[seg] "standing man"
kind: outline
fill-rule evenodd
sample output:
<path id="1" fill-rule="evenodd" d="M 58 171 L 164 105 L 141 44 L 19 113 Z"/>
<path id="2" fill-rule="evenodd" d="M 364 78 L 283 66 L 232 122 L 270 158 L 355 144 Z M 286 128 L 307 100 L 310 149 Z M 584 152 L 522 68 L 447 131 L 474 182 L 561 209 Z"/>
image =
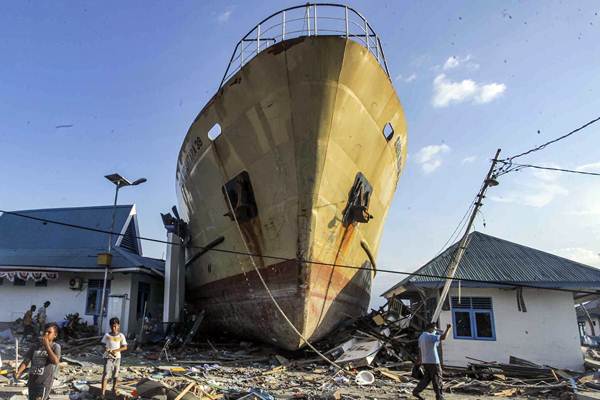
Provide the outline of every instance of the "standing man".
<path id="1" fill-rule="evenodd" d="M 47 314 L 46 309 L 51 305 L 50 301 L 46 301 L 43 305 L 39 310 L 36 316 L 36 318 L 38 326 L 38 331 L 40 331 L 45 327 L 47 320 Z"/>
<path id="2" fill-rule="evenodd" d="M 36 305 L 31 305 L 30 309 L 25 312 L 23 319 L 23 333 L 24 337 L 29 336 L 27 335 L 33 336 L 34 334 L 33 321 L 33 313 L 36 309 Z"/>
<path id="3" fill-rule="evenodd" d="M 19 366 L 15 374 L 17 380 L 21 375 L 29 363 L 31 363 L 28 379 L 28 396 L 29 400 L 47 400 L 49 396 L 52 386 L 54 377 L 60 360 L 61 352 L 61 346 L 54 341 L 58 335 L 58 326 L 54 323 L 49 323 L 45 328 L 41 341 L 32 345 L 24 356 L 23 361 Z"/>
<path id="4" fill-rule="evenodd" d="M 417 364 L 422 365 L 424 374 L 417 386 L 413 391 L 413 396 L 421 400 L 424 400 L 420 393 L 432 382 L 433 388 L 436 395 L 436 400 L 444 400 L 443 391 L 442 373 L 438 351 L 439 343 L 445 339 L 452 325 L 448 324 L 445 331 L 440 336 L 436 331 L 436 323 L 430 323 L 426 326 L 426 329 L 420 336 L 418 340 L 419 348 L 419 357 Z"/>
<path id="5" fill-rule="evenodd" d="M 127 350 L 127 344 L 125 336 L 120 331 L 120 322 L 118 318 L 114 317 L 110 319 L 109 323 L 111 330 L 110 332 L 104 335 L 101 341 L 107 347 L 104 356 L 105 360 L 102 378 L 102 396 L 104 399 L 107 384 L 109 379 L 113 379 L 113 393 L 116 399 L 117 395 L 116 390 L 120 366 L 121 356 L 121 352 Z"/>

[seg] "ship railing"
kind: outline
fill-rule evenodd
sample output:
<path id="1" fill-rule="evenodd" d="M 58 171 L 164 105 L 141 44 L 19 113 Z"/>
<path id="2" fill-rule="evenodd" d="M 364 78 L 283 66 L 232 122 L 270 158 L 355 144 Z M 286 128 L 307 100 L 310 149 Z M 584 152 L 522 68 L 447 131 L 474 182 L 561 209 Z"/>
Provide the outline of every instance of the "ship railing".
<path id="1" fill-rule="evenodd" d="M 372 53 L 389 77 L 389 72 L 380 39 L 365 17 L 353 8 L 343 4 L 321 3 L 308 3 L 308 4 L 287 8 L 271 15 L 264 19 L 255 26 L 237 43 L 219 87 L 220 89 L 226 81 L 258 54 L 279 42 L 293 38 L 309 36 L 331 36 L 344 37 L 360 44 Z"/>

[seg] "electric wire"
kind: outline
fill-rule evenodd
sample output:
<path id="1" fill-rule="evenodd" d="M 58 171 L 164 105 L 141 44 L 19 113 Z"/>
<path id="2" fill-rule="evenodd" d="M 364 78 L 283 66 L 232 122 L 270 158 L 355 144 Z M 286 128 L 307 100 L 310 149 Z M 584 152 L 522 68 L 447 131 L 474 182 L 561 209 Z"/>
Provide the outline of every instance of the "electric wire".
<path id="1" fill-rule="evenodd" d="M 458 240 L 459 235 L 462 231 L 467 223 L 467 217 L 475 207 L 475 202 L 478 196 L 475 196 L 469 207 L 451 235 L 438 252 L 433 258 L 432 260 L 436 258 L 446 250 L 448 244 L 454 241 Z M 448 270 L 451 264 L 456 252 L 458 248 L 456 248 L 449 259 L 444 269 L 444 275 L 448 275 Z M 436 286 L 436 288 L 442 288 L 444 281 L 440 281 Z"/>
<path id="2" fill-rule="evenodd" d="M 510 162 L 515 159 L 532 153 L 543 149 L 550 145 L 566 138 L 590 126 L 599 121 L 600 121 L 600 117 L 598 117 L 573 130 L 568 133 L 557 138 L 549 141 L 539 146 L 533 148 L 529 150 L 508 158 L 504 161 Z"/>
<path id="3" fill-rule="evenodd" d="M 458 238 L 457 234 L 462 231 L 467 220 L 467 216 L 468 216 L 475 205 L 474 203 L 477 197 L 476 195 L 470 205 L 450 236 L 435 255 L 434 258 L 438 256 L 446 249 L 448 244 L 452 242 Z"/>
<path id="4" fill-rule="evenodd" d="M 515 282 L 491 280 L 486 280 L 458 277 L 451 278 L 446 276 L 431 274 L 426 274 L 415 272 L 407 272 L 383 268 L 378 268 L 377 271 L 379 272 L 416 277 L 442 279 L 447 279 L 466 282 L 490 284 L 511 287 L 511 288 L 518 287 L 553 290 L 578 294 L 591 294 L 596 295 L 600 294 L 600 290 L 596 291 L 590 291 L 551 287 Z M 210 251 L 236 255 L 249 256 L 281 261 L 293 261 L 310 264 L 359 270 L 367 270 L 372 271 L 371 267 L 364 267 L 333 263 L 328 263 L 319 261 L 268 255 L 225 249 L 209 248 L 197 245 L 187 246 L 179 242 L 175 242 L 139 236 L 131 236 L 136 239 L 158 243 L 193 248 Z M 6 214 L 52 224 L 54 224 L 94 232 L 107 234 L 111 233 L 110 231 L 84 226 L 45 219 L 0 209 L 0 213 Z M 124 236 L 124 234 L 117 232 L 111 232 L 116 236 Z"/>
<path id="5" fill-rule="evenodd" d="M 558 168 L 550 167 L 538 166 L 540 165 L 525 164 L 511 163 L 503 161 L 498 161 L 506 165 L 511 166 L 503 172 L 502 175 L 510 172 L 517 171 L 524 169 L 529 168 L 559 172 L 571 173 L 578 174 L 594 176 L 600 176 L 600 173 L 591 172 L 576 170 Z"/>

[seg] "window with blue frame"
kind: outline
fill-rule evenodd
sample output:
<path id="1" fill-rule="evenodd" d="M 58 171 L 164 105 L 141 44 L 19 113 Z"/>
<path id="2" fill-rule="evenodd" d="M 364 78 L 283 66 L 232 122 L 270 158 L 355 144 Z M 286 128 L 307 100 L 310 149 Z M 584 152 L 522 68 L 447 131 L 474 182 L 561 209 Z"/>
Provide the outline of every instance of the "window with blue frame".
<path id="1" fill-rule="evenodd" d="M 102 289 L 104 285 L 104 281 L 96 279 L 89 279 L 87 293 L 85 315 L 94 315 L 96 316 L 100 314 L 100 304 L 102 300 Z M 106 311 L 108 301 L 108 297 L 110 293 L 110 287 L 111 281 L 107 280 L 105 295 L 104 300 L 104 311 Z"/>
<path id="2" fill-rule="evenodd" d="M 492 303 L 492 299 L 488 297 L 453 297 L 451 299 L 451 306 L 454 329 L 453 334 L 455 339 L 486 340 L 496 340 Z"/>

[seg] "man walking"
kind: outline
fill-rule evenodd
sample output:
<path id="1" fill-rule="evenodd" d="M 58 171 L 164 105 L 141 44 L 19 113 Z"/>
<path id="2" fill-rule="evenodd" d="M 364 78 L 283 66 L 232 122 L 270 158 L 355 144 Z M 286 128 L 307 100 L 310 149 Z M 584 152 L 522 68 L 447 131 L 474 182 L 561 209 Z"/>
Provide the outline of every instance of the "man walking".
<path id="1" fill-rule="evenodd" d="M 127 344 L 125 336 L 120 331 L 120 322 L 118 318 L 114 317 L 109 320 L 111 331 L 104 335 L 101 341 L 105 345 L 106 349 L 104 356 L 105 360 L 104 365 L 104 369 L 102 377 L 102 387 L 101 385 L 102 396 L 104 399 L 107 384 L 109 379 L 113 379 L 113 393 L 116 399 L 117 394 L 116 390 L 120 366 L 121 356 L 121 352 L 127 350 Z"/>
<path id="2" fill-rule="evenodd" d="M 426 327 L 426 329 L 420 336 L 418 340 L 419 348 L 419 355 L 418 364 L 422 365 L 424 374 L 417 386 L 413 391 L 413 396 L 421 400 L 424 400 L 420 393 L 432 382 L 433 388 L 436 395 L 436 400 L 443 400 L 442 372 L 438 352 L 439 343 L 445 339 L 452 325 L 448 324 L 445 331 L 440 336 L 436 331 L 436 323 L 430 323 Z"/>
<path id="3" fill-rule="evenodd" d="M 28 396 L 29 400 L 47 400 L 51 390 L 55 374 L 60 360 L 61 352 L 61 347 L 55 340 L 58 334 L 58 327 L 55 323 L 51 323 L 45 326 L 43 335 L 40 341 L 32 345 L 24 356 L 23 361 L 19 366 L 15 374 L 17 379 L 21 376 L 27 366 L 31 363 L 28 378 Z"/>

